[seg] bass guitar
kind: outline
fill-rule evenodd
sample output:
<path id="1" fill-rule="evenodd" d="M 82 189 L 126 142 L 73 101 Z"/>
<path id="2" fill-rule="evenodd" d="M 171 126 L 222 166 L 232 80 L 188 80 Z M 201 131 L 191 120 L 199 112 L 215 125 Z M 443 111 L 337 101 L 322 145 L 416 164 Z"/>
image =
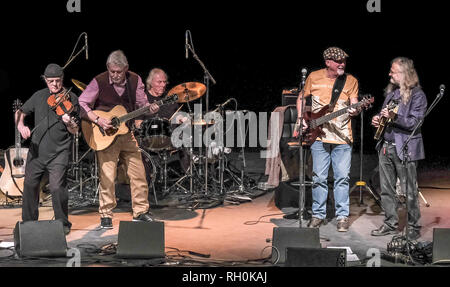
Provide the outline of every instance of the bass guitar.
<path id="1" fill-rule="evenodd" d="M 105 130 L 95 123 L 88 120 L 83 119 L 81 124 L 83 136 L 90 148 L 97 151 L 104 150 L 110 146 L 118 135 L 122 135 L 128 133 L 129 129 L 126 125 L 126 122 L 148 112 L 149 110 L 148 106 L 143 107 L 127 114 L 126 108 L 121 105 L 117 105 L 108 112 L 98 110 L 94 110 L 95 114 L 103 118 L 111 119 L 112 128 Z M 153 102 L 160 106 L 176 102 L 178 99 L 178 94 L 174 94 L 159 101 Z"/>
<path id="2" fill-rule="evenodd" d="M 8 149 L 5 153 L 5 167 L 3 172 L 0 178 L 0 188 L 7 196 L 11 197 L 22 196 L 22 192 L 24 183 L 26 160 L 27 161 L 28 148 L 21 148 L 21 136 L 18 130 L 17 126 L 15 126 L 15 144 L 14 148 Z M 19 99 L 16 99 L 13 104 L 13 108 L 14 114 L 22 105 Z"/>
<path id="3" fill-rule="evenodd" d="M 348 109 L 353 108 L 369 108 L 374 101 L 374 98 L 367 94 L 362 100 L 357 103 L 348 106 L 342 109 L 335 112 L 329 113 L 329 105 L 326 105 L 319 110 L 319 111 L 315 113 L 308 111 L 304 113 L 304 118 L 308 126 L 306 130 L 303 134 L 304 138 L 302 140 L 303 145 L 311 145 L 315 142 L 316 138 L 324 135 L 322 128 L 323 124 L 328 122 L 335 118 L 347 113 Z M 299 128 L 297 123 L 294 128 L 298 130 Z"/>

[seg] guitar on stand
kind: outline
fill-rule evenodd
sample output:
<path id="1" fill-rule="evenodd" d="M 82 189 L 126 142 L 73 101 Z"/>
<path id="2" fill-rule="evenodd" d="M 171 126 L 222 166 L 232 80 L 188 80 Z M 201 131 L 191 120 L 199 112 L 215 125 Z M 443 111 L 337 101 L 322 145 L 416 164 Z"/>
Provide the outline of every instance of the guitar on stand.
<path id="1" fill-rule="evenodd" d="M 14 148 L 9 148 L 5 153 L 5 167 L 0 179 L 0 188 L 3 193 L 8 197 L 13 198 L 22 196 L 24 183 L 26 162 L 27 160 L 28 148 L 21 148 L 21 136 L 16 125 L 15 126 L 15 144 Z M 13 103 L 13 110 L 15 116 L 16 111 L 20 109 L 22 105 L 21 101 L 17 98 Z"/>

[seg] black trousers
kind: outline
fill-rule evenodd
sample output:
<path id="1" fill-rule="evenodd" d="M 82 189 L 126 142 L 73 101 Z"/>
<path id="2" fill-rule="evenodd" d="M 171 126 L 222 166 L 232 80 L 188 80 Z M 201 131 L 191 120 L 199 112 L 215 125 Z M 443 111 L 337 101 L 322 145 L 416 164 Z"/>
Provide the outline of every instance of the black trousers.
<path id="1" fill-rule="evenodd" d="M 418 197 L 418 191 L 416 183 L 417 179 L 417 174 L 416 169 L 417 165 L 417 161 L 411 161 L 406 163 L 406 171 L 400 159 L 397 154 L 396 147 L 391 144 L 384 143 L 379 153 L 379 164 L 381 195 L 381 202 L 385 215 L 384 224 L 391 228 L 398 228 L 398 216 L 397 212 L 398 202 L 396 196 L 396 190 L 397 176 L 400 180 L 402 190 L 407 196 L 406 205 L 407 203 L 408 217 L 408 221 L 409 233 L 414 232 L 419 233 L 421 228 L 419 221 L 421 216 Z"/>
<path id="2" fill-rule="evenodd" d="M 22 216 L 22 221 L 34 221 L 39 219 L 39 203 L 40 183 L 45 171 L 47 170 L 49 175 L 49 187 L 52 197 L 52 202 L 55 218 L 57 220 L 62 221 L 63 225 L 70 228 L 71 224 L 68 219 L 68 193 L 66 176 L 68 165 L 60 163 L 65 161 L 60 158 L 67 158 L 67 155 L 62 152 L 54 159 L 48 163 L 45 163 L 38 158 L 34 158 L 30 152 L 28 155 L 25 176 L 23 193 Z"/>

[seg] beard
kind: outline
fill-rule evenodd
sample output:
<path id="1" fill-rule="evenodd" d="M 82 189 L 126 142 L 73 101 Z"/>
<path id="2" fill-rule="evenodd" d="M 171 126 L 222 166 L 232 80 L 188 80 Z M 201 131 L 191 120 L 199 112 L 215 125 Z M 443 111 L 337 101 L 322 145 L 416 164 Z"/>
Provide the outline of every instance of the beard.
<path id="1" fill-rule="evenodd" d="M 339 69 L 338 67 L 337 72 L 337 73 L 340 77 L 341 76 L 345 73 L 345 70 L 343 69 Z"/>

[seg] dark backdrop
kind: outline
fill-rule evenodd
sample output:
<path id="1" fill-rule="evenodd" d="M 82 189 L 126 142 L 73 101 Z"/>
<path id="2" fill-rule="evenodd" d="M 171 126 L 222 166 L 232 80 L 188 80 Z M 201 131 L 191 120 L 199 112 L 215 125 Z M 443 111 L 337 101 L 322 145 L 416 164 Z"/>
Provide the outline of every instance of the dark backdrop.
<path id="1" fill-rule="evenodd" d="M 373 130 L 369 124 L 371 116 L 378 111 L 383 100 L 383 89 L 387 85 L 390 62 L 396 56 L 406 56 L 413 59 L 429 103 L 433 101 L 439 91 L 439 84 L 448 85 L 449 58 L 447 54 L 446 9 L 441 2 L 425 1 L 393 1 L 381 0 L 381 13 L 368 13 L 365 1 L 186 1 L 182 3 L 170 1 L 111 1 L 101 0 L 93 1 L 81 0 L 81 13 L 67 13 L 65 0 L 24 2 L 2 4 L 0 80 L 2 132 L 0 148 L 4 149 L 15 142 L 11 104 L 16 97 L 24 101 L 36 90 L 46 86 L 40 77 L 49 62 L 65 64 L 81 32 L 87 32 L 89 43 L 89 61 L 82 54 L 66 68 L 65 85 L 70 87 L 72 78 L 88 83 L 93 77 L 104 70 L 107 56 L 113 50 L 122 49 L 128 57 L 131 70 L 139 73 L 144 80 L 152 67 L 161 67 L 169 73 L 170 87 L 186 81 L 203 81 L 203 70 L 194 58 L 185 59 L 184 36 L 187 29 L 191 30 L 195 51 L 217 81 L 216 85 L 211 86 L 209 99 L 211 108 L 233 96 L 239 103 L 238 108 L 268 113 L 281 104 L 281 92 L 283 88 L 298 86 L 301 76 L 300 70 L 305 66 L 309 71 L 323 67 L 322 51 L 329 46 L 340 46 L 350 55 L 346 69 L 360 80 L 360 93 L 370 93 L 376 98 L 373 108 L 365 113 L 365 152 L 374 152 Z M 446 109 L 448 101 L 447 95 L 425 121 L 423 129 L 428 160 L 442 159 L 449 156 L 446 140 Z M 355 127 L 355 150 L 359 150 L 359 120 Z M 82 48 L 83 40 L 77 49 Z"/>

